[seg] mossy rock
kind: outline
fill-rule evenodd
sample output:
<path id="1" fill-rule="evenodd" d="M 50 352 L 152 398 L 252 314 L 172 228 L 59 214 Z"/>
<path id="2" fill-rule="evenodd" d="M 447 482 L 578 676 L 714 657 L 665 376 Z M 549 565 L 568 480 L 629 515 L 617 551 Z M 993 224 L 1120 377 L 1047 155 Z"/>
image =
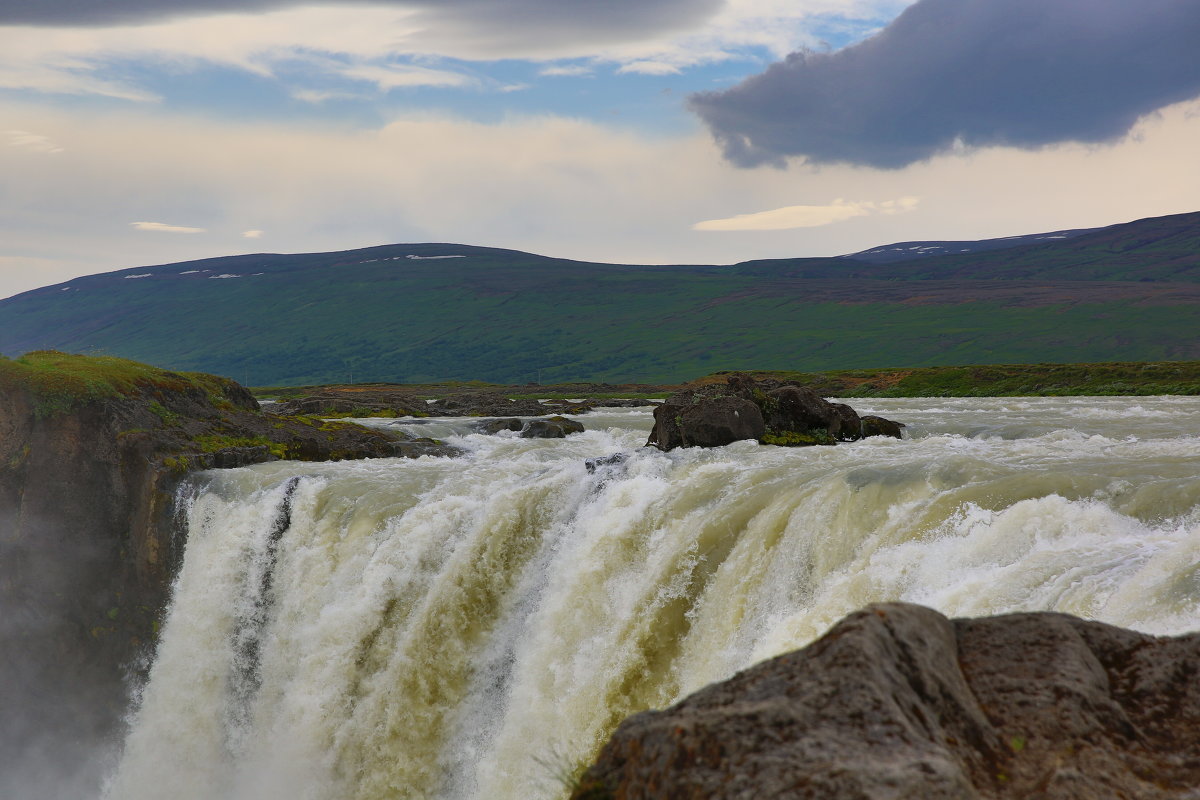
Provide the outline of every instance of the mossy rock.
<path id="1" fill-rule="evenodd" d="M 789 447 L 824 445 L 836 445 L 836 439 L 825 429 L 815 429 L 804 433 L 794 431 L 772 432 L 765 433 L 759 440 L 761 444 Z"/>

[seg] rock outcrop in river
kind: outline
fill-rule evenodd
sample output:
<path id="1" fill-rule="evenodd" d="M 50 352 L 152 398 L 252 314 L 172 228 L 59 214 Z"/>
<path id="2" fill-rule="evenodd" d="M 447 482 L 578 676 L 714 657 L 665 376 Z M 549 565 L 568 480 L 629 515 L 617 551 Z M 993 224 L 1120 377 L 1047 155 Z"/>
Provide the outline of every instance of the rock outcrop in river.
<path id="1" fill-rule="evenodd" d="M 180 478 L 195 469 L 239 466 L 282 458 L 316 461 L 451 452 L 430 440 L 401 441 L 394 435 L 351 424 L 264 415 L 249 392 L 231 380 L 206 375 L 174 373 L 114 358 L 90 358 L 43 351 L 0 363 L 0 604 L 5 615 L 0 628 L 0 771 L 39 770 L 38 759 L 52 753 L 56 765 L 78 763 L 82 775 L 96 743 L 110 737 L 127 706 L 125 678 L 149 655 L 182 542 L 175 542 L 170 514 L 172 494 Z M 66 787 L 57 796 L 72 796 Z"/>
<path id="2" fill-rule="evenodd" d="M 531 419 L 507 418 L 497 418 L 486 420 L 475 425 L 474 428 L 477 432 L 492 435 L 505 431 L 517 432 L 521 438 L 539 438 L 543 439 L 564 438 L 571 434 L 584 432 L 585 427 L 577 421 L 558 415 L 550 417 L 543 417 Z"/>
<path id="3" fill-rule="evenodd" d="M 745 374 L 736 373 L 729 376 L 724 384 L 710 383 L 673 394 L 654 411 L 655 424 L 647 443 L 665 451 L 689 446 L 712 447 L 726 445 L 739 440 L 753 439 L 765 444 L 789 446 L 826 445 L 878 435 L 902 438 L 902 424 L 872 416 L 861 417 L 848 405 L 829 402 L 810 389 L 792 381 L 756 380 Z"/>
<path id="4" fill-rule="evenodd" d="M 929 609 L 905 604 L 879 604 L 848 616 L 810 647 L 770 660 L 696 693 L 668 710 L 637 714 L 622 723 L 573 794 L 573 800 L 725 800 L 750 798 L 980 800 L 1131 798 L 1142 800 L 1183 800 L 1197 797 L 1200 771 L 1200 633 L 1165 639 L 1055 613 L 1029 613 L 977 619 L 949 619 Z"/>

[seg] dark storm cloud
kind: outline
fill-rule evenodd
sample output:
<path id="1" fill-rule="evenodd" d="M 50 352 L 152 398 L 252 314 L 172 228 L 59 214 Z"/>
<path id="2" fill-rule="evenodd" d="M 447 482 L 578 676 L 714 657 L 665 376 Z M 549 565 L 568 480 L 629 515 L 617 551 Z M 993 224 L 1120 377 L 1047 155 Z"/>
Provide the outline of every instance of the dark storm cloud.
<path id="1" fill-rule="evenodd" d="M 532 35 L 550 35 L 583 34 L 587 36 L 639 35 L 672 30 L 704 19 L 722 4 L 723 0 L 365 0 L 375 5 L 424 10 L 437 19 L 471 20 L 476 24 L 491 24 L 506 27 L 526 26 Z M 303 5 L 362 5 L 363 0 L 185 0 L 0 0 L 0 25 L 97 26 L 137 23 L 231 11 L 265 11 Z"/>
<path id="2" fill-rule="evenodd" d="M 960 141 L 969 146 L 1008 145 L 1031 148 L 1064 141 L 1105 142 L 1124 136 L 1139 117 L 1169 104 L 1200 96 L 1200 0 L 918 0 L 880 34 L 856 46 L 832 53 L 796 53 L 730 90 L 692 96 L 691 106 L 709 126 L 730 160 L 741 165 L 782 164 L 785 157 L 804 155 L 812 162 L 846 162 L 895 169 L 930 157 Z"/>
<path id="3" fill-rule="evenodd" d="M 705 21 L 724 5 L 727 0 L 409 0 L 391 0 L 394 5 L 420 8 L 426 11 L 429 21 L 439 29 L 476 38 L 483 34 L 514 44 L 535 48 L 560 39 L 570 42 L 614 43 L 641 40 L 694 27 Z"/>

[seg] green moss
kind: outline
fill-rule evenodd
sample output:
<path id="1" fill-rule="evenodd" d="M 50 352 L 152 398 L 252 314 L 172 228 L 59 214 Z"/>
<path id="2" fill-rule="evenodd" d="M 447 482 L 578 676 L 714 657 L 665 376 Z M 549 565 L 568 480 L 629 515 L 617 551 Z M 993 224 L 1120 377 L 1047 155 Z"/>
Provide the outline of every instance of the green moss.
<path id="1" fill-rule="evenodd" d="M 756 387 L 753 390 L 753 400 L 759 407 L 765 417 L 777 411 L 779 406 L 778 399 L 769 395 L 760 388 Z"/>
<path id="2" fill-rule="evenodd" d="M 358 407 L 348 412 L 326 412 L 321 416 L 331 419 L 354 418 L 395 418 L 401 416 L 395 409 L 388 408 L 382 409 L 373 409 L 366 407 Z M 429 415 L 415 412 L 414 411 L 413 416 L 427 416 Z"/>
<path id="3" fill-rule="evenodd" d="M 799 446 L 830 445 L 836 444 L 836 440 L 824 429 L 814 429 L 806 434 L 793 431 L 767 432 L 759 439 L 762 444 L 791 447 Z"/>
<path id="4" fill-rule="evenodd" d="M 178 474 L 182 474 L 188 472 L 192 467 L 191 460 L 185 456 L 169 457 L 163 459 L 163 466 L 172 471 Z"/>
<path id="5" fill-rule="evenodd" d="M 191 441 L 204 453 L 213 453 L 225 449 L 235 447 L 247 447 L 266 446 L 270 449 L 278 445 L 265 436 L 231 436 L 219 434 L 205 434 L 194 437 Z"/>
<path id="6" fill-rule="evenodd" d="M 340 422 L 331 420 L 307 418 L 308 424 L 322 431 L 335 433 L 346 430 L 362 430 L 354 425 L 354 423 Z"/>
<path id="7" fill-rule="evenodd" d="M 614 800 L 615 796 L 607 784 L 601 781 L 594 779 L 584 778 L 575 787 L 571 795 L 572 800 Z"/>
<path id="8" fill-rule="evenodd" d="M 9 461 L 9 467 L 13 469 L 18 467 L 27 460 L 31 452 L 31 446 L 27 444 L 21 448 L 21 450 L 13 454 Z"/>
<path id="9" fill-rule="evenodd" d="M 169 410 L 161 403 L 156 399 L 149 404 L 149 409 L 154 413 L 162 420 L 164 424 L 171 426 L 178 424 L 179 419 L 179 415 Z"/>
<path id="10" fill-rule="evenodd" d="M 33 397 L 36 417 L 43 418 L 67 412 L 94 401 L 134 393 L 140 390 L 153 390 L 175 392 L 193 389 L 223 398 L 228 381 L 219 377 L 197 373 L 174 372 L 119 358 L 68 354 L 56 351 L 33 351 L 17 358 L 0 360 L 0 388 L 25 390 Z M 172 413 L 158 403 L 164 421 Z"/>

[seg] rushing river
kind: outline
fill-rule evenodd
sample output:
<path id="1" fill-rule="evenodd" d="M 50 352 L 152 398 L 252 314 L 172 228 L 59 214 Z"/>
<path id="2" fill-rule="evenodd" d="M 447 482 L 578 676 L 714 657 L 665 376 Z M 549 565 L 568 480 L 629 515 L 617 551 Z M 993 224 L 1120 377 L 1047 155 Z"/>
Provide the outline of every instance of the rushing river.
<path id="1" fill-rule="evenodd" d="M 841 616 L 872 601 L 907 600 L 959 616 L 1053 609 L 1158 634 L 1200 629 L 1200 398 L 858 400 L 856 409 L 907 422 L 909 437 L 794 450 L 744 443 L 710 450 L 641 450 L 652 420 L 648 410 L 602 410 L 580 418 L 589 430 L 561 441 L 468 434 L 466 420 L 373 422 L 449 439 L 471 452 L 460 459 L 381 460 L 323 464 L 285 462 L 202 474 L 185 499 L 189 530 L 185 559 L 150 677 L 109 800 L 393 800 L 397 798 L 532 800 L 563 795 L 561 776 L 591 757 L 622 717 L 644 708 L 661 707 L 764 658 L 807 644 Z M 621 463 L 586 464 L 614 453 L 628 454 Z"/>

